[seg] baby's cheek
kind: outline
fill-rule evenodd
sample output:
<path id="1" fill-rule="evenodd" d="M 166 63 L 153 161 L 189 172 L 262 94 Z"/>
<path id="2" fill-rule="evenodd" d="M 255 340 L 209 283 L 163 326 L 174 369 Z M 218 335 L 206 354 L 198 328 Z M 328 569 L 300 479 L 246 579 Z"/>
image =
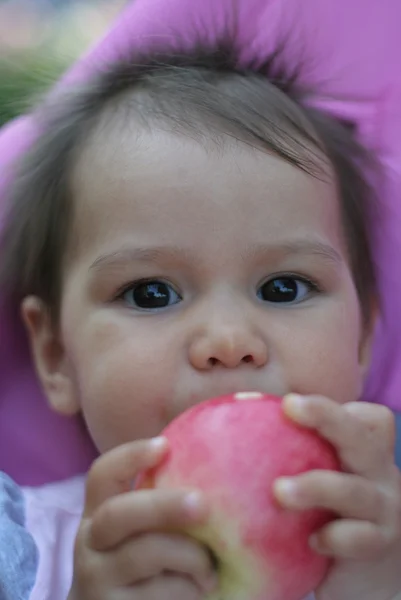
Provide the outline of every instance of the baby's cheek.
<path id="1" fill-rule="evenodd" d="M 331 327 L 329 323 L 322 327 L 315 326 L 312 334 L 300 344 L 292 344 L 292 364 L 290 385 L 291 391 L 307 394 L 318 394 L 326 396 L 339 403 L 344 403 L 357 400 L 361 392 L 363 372 L 359 363 L 359 346 L 358 331 L 354 330 L 352 323 L 348 328 L 340 326 L 341 320 L 336 327 Z"/>
<path id="2" fill-rule="evenodd" d="M 144 345 L 136 344 L 135 337 L 126 336 L 113 339 L 109 336 L 108 343 L 93 340 L 93 350 L 81 354 L 81 361 L 77 371 L 82 410 L 89 430 L 96 445 L 102 452 L 123 443 L 137 439 L 157 435 L 165 425 L 164 417 L 166 398 L 168 398 L 169 381 L 173 375 L 173 370 L 169 364 L 158 355 L 157 351 L 147 353 Z"/>
<path id="3" fill-rule="evenodd" d="M 113 447 L 132 440 L 155 435 L 159 426 L 154 398 L 157 397 L 149 387 L 145 391 L 140 380 L 141 375 L 131 363 L 111 359 L 106 361 L 102 361 L 81 383 L 83 414 L 92 437 L 99 450 L 103 452 Z"/>

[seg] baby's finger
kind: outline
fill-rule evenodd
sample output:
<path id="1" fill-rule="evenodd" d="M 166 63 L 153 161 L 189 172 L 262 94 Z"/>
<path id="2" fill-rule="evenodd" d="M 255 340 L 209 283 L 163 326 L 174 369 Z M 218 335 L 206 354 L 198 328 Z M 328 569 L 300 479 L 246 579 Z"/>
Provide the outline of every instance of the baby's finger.
<path id="1" fill-rule="evenodd" d="M 88 542 L 90 547 L 98 551 L 110 550 L 127 538 L 149 531 L 161 530 L 165 531 L 181 529 L 185 526 L 201 522 L 207 516 L 207 508 L 201 495 L 197 491 L 144 489 L 132 491 L 121 495 L 112 497 L 102 504 L 94 514 L 88 532 Z"/>
<path id="2" fill-rule="evenodd" d="M 356 475 L 321 470 L 314 470 L 295 477 L 277 479 L 274 485 L 274 492 L 277 499 L 282 506 L 294 510 L 305 510 L 313 508 L 324 508 L 346 518 L 358 519 L 379 522 L 384 521 L 387 507 L 386 496 L 382 489 L 368 480 Z"/>
<path id="3" fill-rule="evenodd" d="M 126 586 L 161 575 L 166 572 L 174 573 L 192 579 L 205 594 L 210 592 L 217 586 L 217 576 L 214 570 L 211 557 L 206 548 L 199 543 L 186 536 L 177 534 L 164 535 L 157 533 L 141 535 L 131 539 L 112 553 L 104 555 L 108 562 L 107 568 L 113 573 L 114 583 L 118 585 Z"/>
<path id="4" fill-rule="evenodd" d="M 167 449 L 167 440 L 163 438 L 155 438 L 150 440 L 140 440 L 120 446 L 106 453 L 97 459 L 90 470 L 87 479 L 84 518 L 91 516 L 95 509 L 103 503 L 106 499 L 125 492 L 131 489 L 133 480 L 141 470 L 155 466 L 161 459 Z"/>
<path id="5" fill-rule="evenodd" d="M 306 427 L 314 429 L 324 438 L 334 446 L 338 453 L 344 469 L 371 479 L 376 479 L 385 477 L 392 462 L 387 451 L 388 443 L 383 443 L 383 434 L 384 426 L 378 425 L 384 421 L 388 422 L 392 413 L 385 407 L 377 405 L 369 405 L 369 410 L 364 403 L 351 403 L 346 406 L 340 405 L 329 399 L 319 396 L 307 396 L 289 395 L 284 400 L 283 408 L 286 414 L 294 421 Z M 368 410 L 372 422 L 370 427 L 367 422 L 367 414 Z M 364 414 L 359 419 L 358 414 Z"/>
<path id="6" fill-rule="evenodd" d="M 381 455 L 387 456 L 393 463 L 394 459 L 394 454 L 396 439 L 396 426 L 394 416 L 391 410 L 385 406 L 366 402 L 354 402 L 344 405 L 344 409 L 349 415 L 358 419 L 364 424 L 369 436 L 374 437 L 377 445 L 377 449 Z"/>
<path id="7" fill-rule="evenodd" d="M 367 560 L 376 558 L 381 555 L 388 546 L 388 540 L 383 530 L 375 524 L 366 521 L 348 520 L 343 519 L 333 522 L 323 527 L 320 531 L 313 535 L 310 541 L 312 548 L 321 554 L 327 555 L 339 559 Z"/>

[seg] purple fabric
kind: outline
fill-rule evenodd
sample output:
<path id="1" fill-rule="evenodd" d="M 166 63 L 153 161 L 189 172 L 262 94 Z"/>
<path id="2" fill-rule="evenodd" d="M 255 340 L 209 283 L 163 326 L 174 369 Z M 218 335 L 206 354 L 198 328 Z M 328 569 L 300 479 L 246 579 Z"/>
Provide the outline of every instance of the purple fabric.
<path id="1" fill-rule="evenodd" d="M 372 365 L 364 395 L 364 399 L 383 403 L 397 409 L 401 409 L 401 318 L 401 129 L 401 2 L 397 0 L 302 0 L 201 0 L 135 0 L 125 10 L 105 38 L 74 66 L 59 85 L 85 79 L 104 64 L 124 55 L 128 48 L 175 47 L 178 32 L 181 40 L 188 44 L 194 39 L 213 40 L 225 30 L 233 29 L 243 60 L 249 57 L 262 58 L 280 42 L 286 40 L 284 59 L 290 64 L 301 57 L 303 80 L 317 89 L 315 103 L 337 115 L 355 121 L 362 140 L 377 152 L 385 168 L 385 175 L 378 188 L 381 205 L 381 217 L 376 227 L 375 252 L 383 304 L 383 318 L 377 330 Z M 22 484 L 37 484 L 85 471 L 95 452 L 77 419 L 62 419 L 51 414 L 37 385 L 21 328 L 14 322 L 5 308 L 0 310 L 0 467 Z M 0 136 L 0 202 L 9 179 L 11 162 L 28 146 L 35 133 L 34 121 L 28 117 L 6 127 Z"/>

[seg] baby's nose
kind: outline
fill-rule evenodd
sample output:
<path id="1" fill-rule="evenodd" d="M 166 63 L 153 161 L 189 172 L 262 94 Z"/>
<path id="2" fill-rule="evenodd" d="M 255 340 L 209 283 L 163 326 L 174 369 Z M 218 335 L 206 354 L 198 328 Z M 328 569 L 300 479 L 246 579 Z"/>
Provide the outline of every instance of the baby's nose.
<path id="1" fill-rule="evenodd" d="M 268 353 L 265 341 L 255 332 L 242 330 L 234 327 L 216 327 L 206 332 L 201 336 L 197 337 L 192 343 L 189 350 L 189 355 L 190 361 L 195 368 L 199 370 L 208 370 L 221 367 L 232 369 L 246 365 L 257 368 L 266 365 L 268 358 Z"/>

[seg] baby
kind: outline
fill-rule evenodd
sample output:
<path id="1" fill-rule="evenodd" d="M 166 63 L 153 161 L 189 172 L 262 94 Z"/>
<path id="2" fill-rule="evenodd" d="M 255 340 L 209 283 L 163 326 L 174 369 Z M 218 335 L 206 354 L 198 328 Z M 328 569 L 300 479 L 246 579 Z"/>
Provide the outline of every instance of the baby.
<path id="1" fill-rule="evenodd" d="M 284 409 L 292 420 L 319 433 L 335 446 L 344 468 L 343 474 L 321 471 L 276 481 L 274 493 L 284 508 L 297 511 L 320 506 L 334 511 L 339 517 L 310 540 L 316 552 L 332 557 L 331 569 L 315 593 L 316 600 L 401 600 L 401 477 L 393 458 L 394 427 L 390 410 L 358 401 L 369 364 L 371 339 L 378 304 L 368 228 L 372 195 L 363 173 L 366 158 L 348 128 L 311 108 L 292 80 L 277 70 L 274 57 L 256 72 L 238 68 L 233 52 L 217 48 L 178 55 L 141 57 L 115 65 L 84 86 L 53 102 L 42 114 L 43 133 L 20 168 L 12 192 L 3 255 L 3 282 L 24 317 L 39 378 L 52 408 L 63 415 L 81 414 L 101 456 L 78 485 L 86 491 L 74 514 L 60 511 L 63 527 L 54 525 L 52 562 L 42 586 L 54 600 L 201 600 L 218 587 L 218 574 L 209 550 L 179 532 L 185 525 L 208 519 L 208 505 L 198 490 L 132 491 L 132 483 L 140 470 L 158 463 L 169 447 L 159 433 L 175 417 L 194 404 L 223 393 L 256 390 L 284 396 Z M 57 546 L 68 518 L 77 532 L 75 547 L 70 547 L 68 590 L 60 582 L 66 558 Z M 68 481 L 59 488 L 67 494 Z"/>

